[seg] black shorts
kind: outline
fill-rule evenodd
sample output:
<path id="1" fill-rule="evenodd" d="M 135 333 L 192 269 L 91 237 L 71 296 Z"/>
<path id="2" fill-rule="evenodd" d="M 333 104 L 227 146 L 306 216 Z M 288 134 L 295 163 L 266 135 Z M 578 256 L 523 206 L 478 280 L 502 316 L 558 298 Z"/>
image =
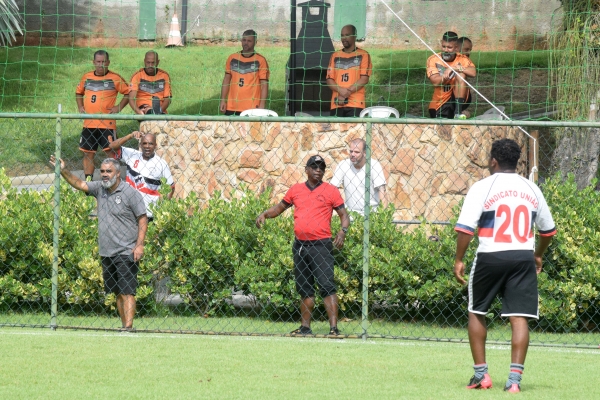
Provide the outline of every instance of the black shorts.
<path id="1" fill-rule="evenodd" d="M 224 115 L 227 116 L 240 116 L 241 112 L 237 111 L 226 110 Z"/>
<path id="2" fill-rule="evenodd" d="M 110 143 L 117 138 L 116 131 L 111 129 L 89 128 L 83 128 L 80 139 L 79 147 L 81 151 L 88 152 L 96 152 L 98 148 L 108 150 Z"/>
<path id="3" fill-rule="evenodd" d="M 296 239 L 292 247 L 294 263 L 294 271 L 296 283 L 296 289 L 302 298 L 313 297 L 315 292 L 314 287 L 316 281 L 319 287 L 319 293 L 324 298 L 336 293 L 336 289 L 334 281 L 334 267 L 333 246 L 331 239 L 327 239 L 314 241 L 300 241 Z"/>
<path id="4" fill-rule="evenodd" d="M 359 117 L 360 113 L 363 109 L 364 108 L 344 107 L 340 107 L 336 108 L 330 110 L 330 116 L 343 117 Z"/>
<path id="5" fill-rule="evenodd" d="M 133 261 L 133 253 L 129 255 L 119 255 L 111 257 L 102 257 L 103 276 L 104 282 L 105 293 L 111 293 L 127 295 L 135 295 L 138 284 L 137 277 L 138 269 L 138 263 Z"/>
<path id="6" fill-rule="evenodd" d="M 455 98 L 453 94 L 451 99 L 445 103 L 437 110 L 433 109 L 429 109 L 430 118 L 439 118 L 454 119 L 455 113 Z M 467 109 L 471 103 L 471 96 L 469 92 L 463 106 L 463 110 Z"/>
<path id="7" fill-rule="evenodd" d="M 528 250 L 519 250 L 517 251 L 506 251 L 490 253 L 478 253 L 471 269 L 469 283 L 469 302 L 468 311 L 477 314 L 486 315 L 497 293 L 502 297 L 502 306 L 501 313 L 502 317 L 519 316 L 538 319 L 539 312 L 538 307 L 538 298 L 537 277 L 533 252 Z"/>

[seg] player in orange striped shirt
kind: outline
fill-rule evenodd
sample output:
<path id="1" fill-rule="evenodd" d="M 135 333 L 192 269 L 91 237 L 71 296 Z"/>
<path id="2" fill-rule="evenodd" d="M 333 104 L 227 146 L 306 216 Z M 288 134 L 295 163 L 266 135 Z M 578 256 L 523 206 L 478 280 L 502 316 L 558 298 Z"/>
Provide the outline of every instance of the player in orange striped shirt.
<path id="1" fill-rule="evenodd" d="M 99 50 L 94 53 L 93 63 L 95 69 L 83 75 L 76 89 L 76 100 L 79 112 L 83 114 L 117 114 L 129 103 L 129 84 L 118 74 L 107 70 L 110 64 L 109 53 L 103 50 Z M 102 148 L 110 158 L 114 156 L 109 147 L 110 142 L 116 138 L 116 120 L 107 120 L 85 119 L 81 135 L 79 147 L 84 154 L 83 161 L 83 168 L 86 181 L 91 181 L 94 171 L 94 157 L 98 147 Z M 119 104 L 115 106 L 118 93 L 125 95 Z"/>
<path id="2" fill-rule="evenodd" d="M 360 112 L 365 108 L 365 90 L 364 86 L 369 82 L 369 78 L 372 73 L 372 64 L 370 56 L 365 50 L 360 49 L 355 46 L 357 31 L 353 25 L 345 25 L 341 31 L 341 38 L 343 49 L 339 50 L 332 54 L 327 72 L 326 82 L 332 91 L 331 111 L 330 115 L 335 116 L 346 117 L 359 116 Z"/>
<path id="3" fill-rule="evenodd" d="M 230 55 L 226 62 L 225 71 L 225 75 L 222 84 L 221 93 L 220 112 L 226 115 L 238 115 L 243 111 L 256 108 L 265 108 L 266 102 L 268 95 L 268 81 L 270 73 L 268 64 L 265 58 L 254 50 L 257 40 L 257 33 L 253 30 L 245 30 L 242 35 L 242 51 Z"/>
<path id="4" fill-rule="evenodd" d="M 470 94 L 469 89 L 462 79 L 455 76 L 456 72 L 464 79 L 476 76 L 476 70 L 474 65 L 468 57 L 458 53 L 458 35 L 454 32 L 449 31 L 444 33 L 442 40 L 442 52 L 428 57 L 426 75 L 434 86 L 434 91 L 432 100 L 429 106 L 430 118 L 457 118 L 464 119 L 467 117 L 461 112 L 468 107 Z M 446 64 L 453 68 L 448 68 Z"/>
<path id="5" fill-rule="evenodd" d="M 164 114 L 171 103 L 171 83 L 169 74 L 165 71 L 158 68 L 159 61 L 159 57 L 156 51 L 149 51 L 145 54 L 144 63 L 144 67 L 138 71 L 132 76 L 130 86 L 129 104 L 136 114 Z"/>

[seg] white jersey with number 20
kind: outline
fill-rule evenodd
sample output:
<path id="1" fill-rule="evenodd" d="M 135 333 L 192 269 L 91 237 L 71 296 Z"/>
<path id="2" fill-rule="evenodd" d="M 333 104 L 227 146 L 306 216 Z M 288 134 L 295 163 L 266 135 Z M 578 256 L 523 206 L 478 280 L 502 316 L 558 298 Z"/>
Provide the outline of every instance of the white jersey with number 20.
<path id="1" fill-rule="evenodd" d="M 496 173 L 491 176 L 475 183 L 469 191 L 465 199 L 455 230 L 472 236 L 478 228 L 479 245 L 477 253 L 486 253 L 513 250 L 534 250 L 534 224 L 541 236 L 552 236 L 556 234 L 555 225 L 544 197 L 537 185 L 514 173 Z"/>

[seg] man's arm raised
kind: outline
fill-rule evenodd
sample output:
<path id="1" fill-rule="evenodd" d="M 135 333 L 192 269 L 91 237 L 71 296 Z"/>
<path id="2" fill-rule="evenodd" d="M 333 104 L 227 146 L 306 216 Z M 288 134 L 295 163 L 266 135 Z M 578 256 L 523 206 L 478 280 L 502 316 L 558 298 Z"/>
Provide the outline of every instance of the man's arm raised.
<path id="1" fill-rule="evenodd" d="M 117 139 L 113 141 L 109 144 L 109 148 L 113 151 L 117 151 L 128 141 L 134 138 L 135 139 L 139 141 L 140 140 L 142 136 L 141 132 L 137 131 L 133 131 L 133 132 L 123 137 Z"/>
<path id="2" fill-rule="evenodd" d="M 83 191 L 87 193 L 88 191 L 88 186 L 86 182 L 73 175 L 71 172 L 66 169 L 64 161 L 60 158 L 60 164 L 61 174 L 66 181 L 73 187 L 78 190 Z M 49 162 L 54 168 L 56 164 L 56 159 L 54 155 L 50 155 L 50 160 Z"/>

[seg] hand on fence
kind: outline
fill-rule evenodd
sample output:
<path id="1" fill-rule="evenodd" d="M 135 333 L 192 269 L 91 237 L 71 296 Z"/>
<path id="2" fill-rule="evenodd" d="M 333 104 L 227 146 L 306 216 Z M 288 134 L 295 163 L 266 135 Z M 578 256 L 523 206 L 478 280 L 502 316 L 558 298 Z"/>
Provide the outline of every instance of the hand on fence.
<path id="1" fill-rule="evenodd" d="M 54 155 L 51 155 L 50 158 L 49 162 L 54 168 L 56 164 L 56 159 Z M 63 160 L 61 158 L 60 160 L 60 164 L 61 170 L 64 170 L 65 168 L 65 164 Z"/>

